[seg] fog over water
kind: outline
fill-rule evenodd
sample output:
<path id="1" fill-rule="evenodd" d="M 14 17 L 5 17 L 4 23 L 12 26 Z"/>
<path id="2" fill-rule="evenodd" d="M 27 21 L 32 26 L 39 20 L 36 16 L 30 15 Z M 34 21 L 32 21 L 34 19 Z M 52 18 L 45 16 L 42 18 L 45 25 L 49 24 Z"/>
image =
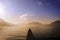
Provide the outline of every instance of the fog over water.
<path id="1" fill-rule="evenodd" d="M 36 36 L 39 37 L 39 34 L 40 36 L 46 36 L 49 33 L 51 32 L 52 27 L 48 26 L 48 25 L 46 26 L 46 25 L 40 25 L 40 26 L 36 25 L 35 26 L 27 26 L 27 25 L 15 25 L 15 26 L 5 26 L 1 28 L 1 30 L 0 30 L 0 40 L 7 40 L 8 38 L 13 38 L 13 37 L 16 37 L 18 39 L 18 38 L 22 38 L 23 35 L 23 39 L 25 39 L 26 38 L 27 32 L 30 27 L 32 29 L 33 34 Z M 41 34 L 41 35 L 40 35 Z"/>

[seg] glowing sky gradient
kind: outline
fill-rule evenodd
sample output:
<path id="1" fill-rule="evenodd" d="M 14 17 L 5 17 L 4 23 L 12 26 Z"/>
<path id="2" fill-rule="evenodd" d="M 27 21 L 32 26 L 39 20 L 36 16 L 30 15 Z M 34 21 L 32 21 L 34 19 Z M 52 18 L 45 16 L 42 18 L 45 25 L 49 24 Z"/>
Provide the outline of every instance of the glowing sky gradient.
<path id="1" fill-rule="evenodd" d="M 60 20 L 60 0 L 0 0 L 0 18 L 1 18 L 8 22 L 13 23 L 18 23 L 30 21 L 38 21 L 42 23 L 49 23 L 56 20 Z"/>

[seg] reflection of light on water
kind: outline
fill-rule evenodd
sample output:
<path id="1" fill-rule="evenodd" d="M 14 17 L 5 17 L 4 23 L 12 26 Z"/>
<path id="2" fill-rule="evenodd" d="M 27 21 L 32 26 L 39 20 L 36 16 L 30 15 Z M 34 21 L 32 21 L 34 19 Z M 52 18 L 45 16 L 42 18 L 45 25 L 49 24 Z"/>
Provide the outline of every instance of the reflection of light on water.
<path id="1" fill-rule="evenodd" d="M 9 34 L 15 34 L 25 32 L 26 27 L 17 26 L 13 26 L 11 27 L 4 27 L 2 31 L 3 32 Z"/>
<path id="2" fill-rule="evenodd" d="M 22 26 L 22 25 L 19 25 L 19 26 L 7 26 L 3 28 L 2 31 L 0 31 L 0 34 L 2 34 L 0 35 L 0 40 L 4 38 L 5 40 L 7 38 L 19 37 L 20 36 L 21 37 L 21 36 L 26 36 L 28 30 L 28 28 L 31 28 L 31 29 L 34 35 L 39 36 L 39 35 L 42 36 L 43 35 L 44 36 L 44 35 L 47 35 L 46 33 L 50 33 L 51 30 L 51 27 L 48 26 L 45 26 L 46 25 L 42 26 L 41 24 L 40 26 L 34 26 L 32 27 L 31 25 L 30 27 L 27 26 L 25 25 Z M 40 34 L 40 33 L 42 33 Z M 41 35 L 41 34 L 43 34 Z M 40 31 L 39 31 L 40 30 Z M 17 38 L 16 39 L 17 39 Z"/>
<path id="3" fill-rule="evenodd" d="M 0 33 L 1 35 L 0 35 L 0 40 L 2 39 L 3 40 L 7 38 L 10 38 L 10 37 L 16 37 L 20 35 L 20 36 L 25 36 L 26 35 L 26 30 L 28 29 L 25 26 L 24 27 L 23 26 L 8 26 L 3 28 L 4 28 L 1 30 L 1 33 Z M 5 38 L 3 39 L 3 38 Z"/>

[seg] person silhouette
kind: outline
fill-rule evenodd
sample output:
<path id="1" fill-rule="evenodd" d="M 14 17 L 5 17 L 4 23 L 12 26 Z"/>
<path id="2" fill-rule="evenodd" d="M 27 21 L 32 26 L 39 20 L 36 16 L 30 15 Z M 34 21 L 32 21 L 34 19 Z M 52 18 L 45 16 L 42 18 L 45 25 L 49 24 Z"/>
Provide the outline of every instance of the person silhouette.
<path id="1" fill-rule="evenodd" d="M 35 40 L 35 38 L 30 28 L 29 29 L 27 35 L 27 36 L 26 40 Z"/>

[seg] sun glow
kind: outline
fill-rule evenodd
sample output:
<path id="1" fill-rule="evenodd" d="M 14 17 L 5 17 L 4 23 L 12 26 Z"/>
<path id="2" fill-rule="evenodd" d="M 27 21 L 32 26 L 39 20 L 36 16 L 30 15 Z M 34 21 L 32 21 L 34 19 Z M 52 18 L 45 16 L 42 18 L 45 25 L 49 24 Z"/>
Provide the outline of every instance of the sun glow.
<path id="1" fill-rule="evenodd" d="M 0 17 L 3 17 L 5 14 L 4 6 L 0 1 Z"/>
<path id="2" fill-rule="evenodd" d="M 4 4 L 0 3 L 0 15 L 4 10 L 3 5 Z"/>

